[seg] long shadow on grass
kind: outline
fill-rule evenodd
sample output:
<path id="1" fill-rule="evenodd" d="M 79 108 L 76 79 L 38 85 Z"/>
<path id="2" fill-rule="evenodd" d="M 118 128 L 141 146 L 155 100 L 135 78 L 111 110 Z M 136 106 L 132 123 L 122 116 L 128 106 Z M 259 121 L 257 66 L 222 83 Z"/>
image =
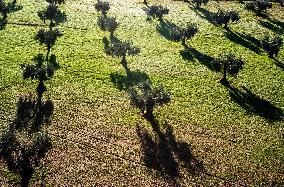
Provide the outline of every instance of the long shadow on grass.
<path id="1" fill-rule="evenodd" d="M 152 137 L 149 131 L 138 126 L 136 130 L 138 136 L 142 147 L 143 156 L 142 158 L 144 162 L 148 167 L 156 170 L 161 177 L 165 178 L 169 182 L 171 186 L 178 186 L 177 178 L 180 176 L 180 167 L 186 168 L 187 171 L 192 175 L 199 175 L 203 172 L 204 168 L 202 161 L 193 156 L 191 147 L 188 143 L 176 140 L 172 127 L 165 123 L 163 130 L 161 130 L 158 123 L 154 119 L 151 123 L 155 135 Z"/>
<path id="2" fill-rule="evenodd" d="M 214 24 L 216 24 L 214 17 L 215 13 L 201 7 L 197 8 L 193 7 L 190 8 L 201 18 L 206 20 L 212 24 L 216 25 Z"/>
<path id="3" fill-rule="evenodd" d="M 240 33 L 238 32 L 234 32 L 228 29 L 224 32 L 224 33 L 227 38 L 232 41 L 249 49 L 258 54 L 259 54 L 261 50 L 260 49 L 259 47 L 261 43 L 259 40 L 254 37 L 247 34 Z"/>
<path id="4" fill-rule="evenodd" d="M 208 68 L 213 71 L 218 71 L 219 69 L 212 64 L 212 62 L 214 59 L 210 56 L 203 53 L 202 53 L 194 48 L 189 47 L 185 47 L 185 49 L 181 51 L 180 50 L 180 54 L 184 60 L 191 61 L 195 59 L 197 59 L 200 63 L 204 65 Z"/>
<path id="5" fill-rule="evenodd" d="M 278 34 L 283 34 L 284 32 L 284 26 L 282 26 L 282 27 L 276 24 L 274 24 L 268 21 L 264 20 L 260 20 L 258 23 L 263 27 L 272 31 Z"/>
<path id="6" fill-rule="evenodd" d="M 165 20 L 164 20 L 160 22 L 161 23 L 156 26 L 156 28 L 157 32 L 161 34 L 162 36 L 168 40 L 173 41 L 177 41 L 174 35 L 174 31 L 176 31 L 180 29 L 177 25 L 169 21 Z"/>
<path id="7" fill-rule="evenodd" d="M 18 106 L 15 120 L 11 123 L 8 129 L 4 132 L 0 138 L 0 158 L 4 160 L 8 167 L 9 171 L 20 175 L 21 179 L 20 185 L 23 187 L 29 186 L 29 182 L 35 172 L 35 168 L 40 165 L 40 160 L 44 157 L 47 152 L 52 146 L 51 141 L 47 134 L 42 130 L 43 126 L 50 124 L 50 120 L 52 115 L 54 106 L 52 101 L 50 100 L 41 103 L 40 105 L 37 103 L 37 99 L 30 97 L 21 97 L 18 102 Z"/>
<path id="8" fill-rule="evenodd" d="M 142 82 L 147 81 L 145 80 L 150 80 L 149 76 L 145 73 L 138 70 L 134 70 L 136 71 L 129 71 L 126 76 L 116 73 L 112 73 L 110 76 L 112 82 L 120 91 L 123 90 L 127 90 L 131 87 L 138 85 Z"/>
<path id="9" fill-rule="evenodd" d="M 264 118 L 270 121 L 279 121 L 283 120 L 284 114 L 283 116 L 283 111 L 279 108 L 270 103 L 270 102 L 263 99 L 253 93 L 245 87 L 242 87 L 242 91 L 236 88 L 231 86 L 232 87 L 228 87 L 231 98 L 238 104 L 248 112 L 252 114 L 255 114 Z"/>
<path id="10" fill-rule="evenodd" d="M 276 66 L 277 66 L 283 70 L 284 70 L 284 64 L 282 63 L 278 60 L 274 58 L 273 58 Z"/>

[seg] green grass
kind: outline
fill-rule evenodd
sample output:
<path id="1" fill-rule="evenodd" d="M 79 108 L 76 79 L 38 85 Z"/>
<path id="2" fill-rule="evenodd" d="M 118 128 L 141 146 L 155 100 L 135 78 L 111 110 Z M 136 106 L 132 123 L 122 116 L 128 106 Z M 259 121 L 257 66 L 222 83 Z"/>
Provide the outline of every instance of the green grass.
<path id="1" fill-rule="evenodd" d="M 173 126 L 176 139 L 190 144 L 194 156 L 202 161 L 207 174 L 193 175 L 180 163 L 179 169 L 181 176 L 175 180 L 182 186 L 244 184 L 251 186 L 271 186 L 283 183 L 284 175 L 283 121 L 273 121 L 260 114 L 247 109 L 234 100 L 228 89 L 218 83 L 223 74 L 209 70 L 204 59 L 187 55 L 188 59 L 183 58 L 181 54 L 184 48 L 180 43 L 169 41 L 156 30 L 159 21 L 146 21 L 146 14 L 142 9 L 144 5 L 136 0 L 130 1 L 111 0 L 111 9 L 108 15 L 117 16 L 120 25 L 114 36 L 120 39 L 133 41 L 134 45 L 141 47 L 141 53 L 134 57 L 127 57 L 129 67 L 132 71 L 137 70 L 146 73 L 154 84 L 162 83 L 172 96 L 172 102 L 164 107 L 158 107 L 154 113 L 161 125 L 167 123 Z M 66 13 L 68 21 L 59 27 L 63 34 L 52 50 L 58 59 L 61 67 L 56 73 L 53 79 L 47 82 L 48 93 L 44 94 L 55 102 L 55 108 L 52 124 L 46 128 L 49 133 L 60 136 L 52 136 L 53 147 L 42 162 L 47 169 L 45 179 L 49 186 L 65 185 L 69 186 L 76 185 L 91 186 L 95 184 L 102 186 L 151 186 L 173 186 L 172 182 L 155 170 L 143 166 L 143 153 L 136 130 L 137 124 L 146 129 L 151 135 L 155 136 L 150 124 L 131 105 L 126 91 L 118 89 L 111 81 L 111 74 L 117 73 L 126 76 L 124 70 L 119 63 L 120 59 L 104 54 L 103 37 L 110 35 L 99 30 L 96 21 L 98 15 L 93 6 L 94 2 L 89 0 L 75 1 L 67 1 L 62 8 Z M 260 98 L 267 101 L 284 112 L 284 72 L 273 59 L 269 59 L 261 48 L 259 55 L 248 47 L 259 47 L 248 41 L 244 46 L 227 38 L 224 29 L 212 25 L 201 12 L 193 9 L 190 5 L 180 1 L 157 1 L 170 9 L 170 14 L 165 17 L 166 20 L 181 26 L 190 21 L 198 23 L 199 33 L 187 44 L 198 52 L 214 58 L 223 52 L 233 51 L 246 59 L 245 66 L 236 79 L 228 79 L 234 87 L 246 94 L 244 87 Z M 0 33 L 0 102 L 0 132 L 4 131 L 15 116 L 19 96 L 34 91 L 37 82 L 23 81 L 19 64 L 31 62 L 32 57 L 44 52 L 45 48 L 32 39 L 39 28 L 9 24 Z M 240 11 L 241 19 L 239 23 L 229 25 L 232 31 L 251 35 L 259 40 L 268 32 L 274 33 L 259 24 L 257 20 L 266 20 L 244 10 L 243 5 L 233 2 L 214 2 L 202 7 L 212 12 L 216 12 L 219 6 Z M 9 22 L 26 22 L 41 23 L 36 12 L 47 5 L 42 1 L 21 0 L 22 10 L 8 15 Z M 274 4 L 273 9 L 268 11 L 269 18 L 284 22 L 284 8 Z M 0 169 L 0 184 L 6 186 L 16 178 L 8 174 L 6 165 L 2 162 Z M 31 185 L 39 184 L 41 177 L 35 174 Z M 276 58 L 283 64 L 284 60 L 284 48 Z M 66 141 L 65 138 L 81 143 L 87 143 L 90 147 Z M 94 137 L 98 137 L 111 143 L 99 141 Z M 114 155 L 134 161 L 124 160 Z"/>

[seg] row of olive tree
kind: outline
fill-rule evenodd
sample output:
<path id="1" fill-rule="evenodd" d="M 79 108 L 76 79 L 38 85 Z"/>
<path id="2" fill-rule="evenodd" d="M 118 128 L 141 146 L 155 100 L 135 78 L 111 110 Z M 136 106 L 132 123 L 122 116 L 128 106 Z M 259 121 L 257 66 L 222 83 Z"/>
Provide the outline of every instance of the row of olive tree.
<path id="1" fill-rule="evenodd" d="M 59 5 L 65 3 L 65 0 L 45 0 L 49 3 L 46 9 L 39 11 L 38 14 L 39 17 L 44 23 L 49 22 L 48 29 L 40 29 L 36 34 L 34 38 L 40 44 L 45 46 L 47 51 L 45 57 L 43 54 L 39 54 L 33 59 L 34 63 L 30 64 L 29 63 L 21 65 L 23 72 L 23 79 L 34 79 L 38 81 L 38 85 L 36 90 L 38 97 L 38 104 L 40 105 L 43 94 L 47 89 L 45 86 L 44 82 L 52 78 L 54 74 L 55 70 L 59 68 L 59 65 L 54 54 L 50 54 L 52 48 L 55 44 L 59 36 L 63 35 L 58 29 L 54 27 L 65 20 L 66 18 L 65 14 L 62 13 L 59 8 Z"/>
<path id="2" fill-rule="evenodd" d="M 132 105 L 140 109 L 144 117 L 148 119 L 153 119 L 153 111 L 154 107 L 158 105 L 162 105 L 170 102 L 170 95 L 160 84 L 156 87 L 151 84 L 149 80 L 141 83 L 137 86 L 133 87 L 129 90 L 129 94 Z M 121 64 L 126 70 L 128 72 L 127 62 L 126 57 L 127 55 L 132 56 L 140 54 L 140 49 L 132 44 L 134 43 L 130 41 L 126 41 L 116 40 L 118 41 L 113 41 L 107 46 L 106 53 L 109 55 L 117 57 L 122 58 Z M 97 23 L 101 29 L 101 30 L 110 32 L 110 37 L 114 37 L 114 32 L 117 28 L 119 24 L 117 22 L 115 17 L 108 17 L 107 14 L 110 9 L 109 2 L 98 0 L 95 5 L 96 11 L 103 13 L 98 19 Z"/>

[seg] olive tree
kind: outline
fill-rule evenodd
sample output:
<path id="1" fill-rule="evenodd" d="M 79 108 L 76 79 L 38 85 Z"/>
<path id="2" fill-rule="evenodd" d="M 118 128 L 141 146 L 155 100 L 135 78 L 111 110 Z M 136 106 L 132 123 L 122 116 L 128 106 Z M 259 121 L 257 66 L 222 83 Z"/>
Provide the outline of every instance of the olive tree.
<path id="1" fill-rule="evenodd" d="M 182 41 L 182 44 L 185 45 L 187 40 L 192 38 L 193 37 L 195 36 L 198 31 L 198 29 L 197 25 L 192 23 L 188 23 L 186 27 L 185 28 L 181 28 L 177 27 L 172 31 L 172 35 L 174 39 L 174 40 L 178 41 Z"/>
<path id="2" fill-rule="evenodd" d="M 153 5 L 149 7 L 147 11 L 148 18 L 149 17 L 151 17 L 155 19 L 156 18 L 158 18 L 159 21 L 162 21 L 163 20 L 163 16 L 169 13 L 169 9 L 166 7 L 164 7 L 160 5 Z"/>
<path id="3" fill-rule="evenodd" d="M 95 3 L 95 8 L 98 12 L 102 12 L 102 13 L 105 17 L 110 8 L 110 6 L 109 2 L 105 1 L 98 0 L 96 4 Z"/>
<path id="4" fill-rule="evenodd" d="M 227 77 L 227 73 L 228 73 L 233 76 L 236 77 L 240 70 L 242 70 L 245 62 L 243 58 L 236 57 L 236 55 L 232 53 L 227 53 L 229 54 L 223 54 L 218 58 L 214 60 L 213 61 L 213 65 L 217 68 L 215 69 L 223 70 L 223 78 L 219 82 L 225 85 L 228 84 Z"/>
<path id="5" fill-rule="evenodd" d="M 265 0 L 255 0 L 257 1 L 252 1 L 245 4 L 245 9 L 249 11 L 251 11 L 257 13 L 257 15 L 260 15 L 268 9 L 272 8 L 272 3 L 269 2 Z"/>
<path id="6" fill-rule="evenodd" d="M 113 56 L 120 57 L 122 57 L 121 64 L 126 68 L 127 66 L 126 55 L 130 55 L 132 56 L 136 55 L 140 53 L 140 49 L 138 47 L 134 46 L 133 47 L 133 43 L 129 41 L 118 41 L 120 42 L 111 43 L 107 50 L 107 53 Z"/>
<path id="7" fill-rule="evenodd" d="M 233 10 L 229 11 L 227 11 L 219 9 L 217 13 L 214 16 L 215 22 L 218 24 L 223 25 L 224 23 L 224 28 L 228 28 L 228 24 L 231 22 L 238 22 L 240 18 L 239 14 L 237 14 L 239 13 Z"/>
<path id="8" fill-rule="evenodd" d="M 0 24 L 4 25 L 8 22 L 7 21 L 8 14 L 14 10 L 16 5 L 16 0 L 14 0 L 11 2 L 6 3 L 4 0 L 0 0 L 0 13 L 2 16 L 0 23 Z"/>
<path id="9" fill-rule="evenodd" d="M 277 56 L 279 52 L 281 47 L 283 44 L 283 40 L 280 36 L 272 37 L 270 35 L 266 35 L 261 41 L 262 46 L 264 50 L 268 53 L 269 57 L 272 58 L 275 56 Z"/>
<path id="10" fill-rule="evenodd" d="M 118 23 L 116 20 L 116 17 L 111 17 L 101 16 L 99 17 L 97 22 L 99 26 L 103 31 L 107 31 L 110 32 L 111 35 L 113 35 L 119 24 Z"/>
<path id="11" fill-rule="evenodd" d="M 50 29 L 55 26 L 56 23 L 58 23 L 62 22 L 66 19 L 64 13 L 62 13 L 58 6 L 66 2 L 64 1 L 66 0 L 45 0 L 50 4 L 44 10 L 38 11 L 38 15 L 41 20 L 45 23 L 47 19 L 48 21 L 49 19 L 49 25 Z"/>
<path id="12" fill-rule="evenodd" d="M 46 61 L 48 61 L 49 56 L 51 49 L 55 44 L 58 37 L 62 35 L 58 29 L 52 30 L 50 30 L 40 29 L 35 36 L 35 40 L 36 40 L 41 44 L 46 46 L 47 50 Z"/>
<path id="13" fill-rule="evenodd" d="M 38 12 L 40 19 L 44 21 L 50 20 L 49 29 L 40 29 L 36 34 L 34 38 L 38 42 L 46 47 L 47 51 L 45 59 L 41 53 L 33 59 L 34 63 L 32 64 L 22 64 L 21 66 L 23 73 L 23 77 L 26 81 L 26 79 L 34 79 L 38 80 L 38 85 L 36 89 L 38 96 L 38 101 L 40 105 L 42 99 L 43 93 L 47 90 L 44 84 L 45 81 L 50 79 L 53 77 L 55 70 L 59 68 L 59 66 L 56 60 L 56 56 L 54 54 L 50 55 L 51 50 L 57 41 L 58 37 L 62 35 L 58 29 L 53 29 L 53 28 L 57 22 L 58 18 L 63 13 L 59 10 L 58 6 L 64 3 L 66 0 L 46 0 L 49 4 L 46 9 Z"/>
<path id="14" fill-rule="evenodd" d="M 9 8 L 4 1 L 5 0 L 0 0 L 0 12 L 2 16 L 2 23 L 6 23 L 7 21 L 7 16 L 9 12 Z"/>
<path id="15" fill-rule="evenodd" d="M 134 87 L 129 90 L 129 94 L 131 102 L 132 105 L 140 109 L 144 116 L 148 118 L 149 118 L 153 117 L 153 113 L 154 107 L 164 105 L 170 102 L 171 100 L 171 95 L 166 91 L 162 85 L 154 86 L 152 86 L 149 80 L 148 80 L 135 87 Z"/>
<path id="16" fill-rule="evenodd" d="M 29 79 L 36 80 L 38 81 L 38 85 L 36 89 L 37 94 L 39 103 L 40 103 L 43 93 L 47 90 L 44 84 L 44 82 L 48 80 L 53 77 L 54 73 L 55 70 L 59 67 L 57 61 L 56 63 L 56 59 L 55 55 L 51 55 L 50 59 L 47 61 L 45 60 L 43 55 L 41 54 L 40 54 L 34 58 L 33 59 L 34 63 L 32 64 L 22 64 L 21 67 L 23 71 L 23 76 L 24 80 Z"/>

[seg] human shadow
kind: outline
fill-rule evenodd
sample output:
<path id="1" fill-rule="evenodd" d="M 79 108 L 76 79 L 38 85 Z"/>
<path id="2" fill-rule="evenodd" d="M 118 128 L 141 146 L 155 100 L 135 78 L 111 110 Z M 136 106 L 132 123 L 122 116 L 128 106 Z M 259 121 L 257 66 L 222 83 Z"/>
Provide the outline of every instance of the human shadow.
<path id="1" fill-rule="evenodd" d="M 214 65 L 212 62 L 214 59 L 214 58 L 199 51 L 194 48 L 186 46 L 184 50 L 180 51 L 180 54 L 184 60 L 190 61 L 194 61 L 192 60 L 197 59 L 200 63 L 204 65 L 209 69 L 213 71 L 220 71 L 220 68 Z"/>
<path id="2" fill-rule="evenodd" d="M 144 129 L 137 125 L 136 131 L 141 145 L 143 155 L 142 158 L 146 166 L 155 170 L 158 171 L 158 175 L 164 177 L 173 184 L 177 185 L 177 179 L 180 175 L 180 168 L 182 167 L 186 169 L 191 175 L 200 175 L 204 171 L 204 167 L 202 162 L 193 155 L 191 147 L 188 143 L 181 141 L 177 141 L 175 136 L 173 132 L 173 128 L 167 124 L 163 125 L 163 129 L 160 129 L 158 122 L 151 123 L 154 133 L 154 137 L 151 136 L 150 132 Z"/>
<path id="3" fill-rule="evenodd" d="M 50 124 L 54 106 L 52 101 L 50 100 L 43 102 L 39 105 L 36 98 L 30 97 L 21 97 L 18 102 L 18 106 L 16 116 L 14 120 L 0 138 L 0 159 L 3 159 L 6 163 L 10 172 L 20 175 L 21 179 L 20 186 L 25 187 L 29 187 L 29 182 L 35 172 L 36 168 L 40 165 L 40 160 L 45 156 L 48 151 L 52 146 L 50 137 L 45 133 L 42 129 L 44 125 Z"/>
<path id="4" fill-rule="evenodd" d="M 147 74 L 143 72 L 138 70 L 132 71 L 128 70 L 130 71 L 127 71 L 127 75 L 125 76 L 118 73 L 112 73 L 110 76 L 112 82 L 115 86 L 116 87 L 121 91 L 122 90 L 127 90 L 131 87 L 138 85 L 143 82 L 147 80 L 150 80 L 148 75 Z"/>
<path id="5" fill-rule="evenodd" d="M 178 41 L 178 36 L 176 34 L 177 32 L 176 31 L 180 30 L 180 27 L 179 27 L 175 24 L 169 21 L 165 20 L 164 20 L 160 22 L 161 23 L 156 26 L 156 28 L 157 32 L 162 36 L 168 40 L 173 41 Z"/>
<path id="6" fill-rule="evenodd" d="M 226 88 L 230 89 L 229 90 L 229 93 L 234 102 L 238 104 L 248 112 L 248 113 L 255 114 L 266 119 L 266 120 L 274 122 L 275 121 L 282 121 L 284 116 L 283 111 L 279 108 L 275 106 L 268 101 L 260 97 L 253 93 L 245 87 L 242 87 L 242 91 L 232 86 Z"/>
<path id="7" fill-rule="evenodd" d="M 258 54 L 262 51 L 260 49 L 259 47 L 261 43 L 259 40 L 252 36 L 247 34 L 236 32 L 231 31 L 233 30 L 227 29 L 226 29 L 224 33 L 227 38 L 232 41 L 249 49 Z"/>
<path id="8" fill-rule="evenodd" d="M 284 26 L 282 26 L 282 27 L 276 24 L 274 24 L 266 20 L 259 20 L 258 23 L 263 27 L 274 32 L 278 34 L 283 34 L 284 32 Z"/>

